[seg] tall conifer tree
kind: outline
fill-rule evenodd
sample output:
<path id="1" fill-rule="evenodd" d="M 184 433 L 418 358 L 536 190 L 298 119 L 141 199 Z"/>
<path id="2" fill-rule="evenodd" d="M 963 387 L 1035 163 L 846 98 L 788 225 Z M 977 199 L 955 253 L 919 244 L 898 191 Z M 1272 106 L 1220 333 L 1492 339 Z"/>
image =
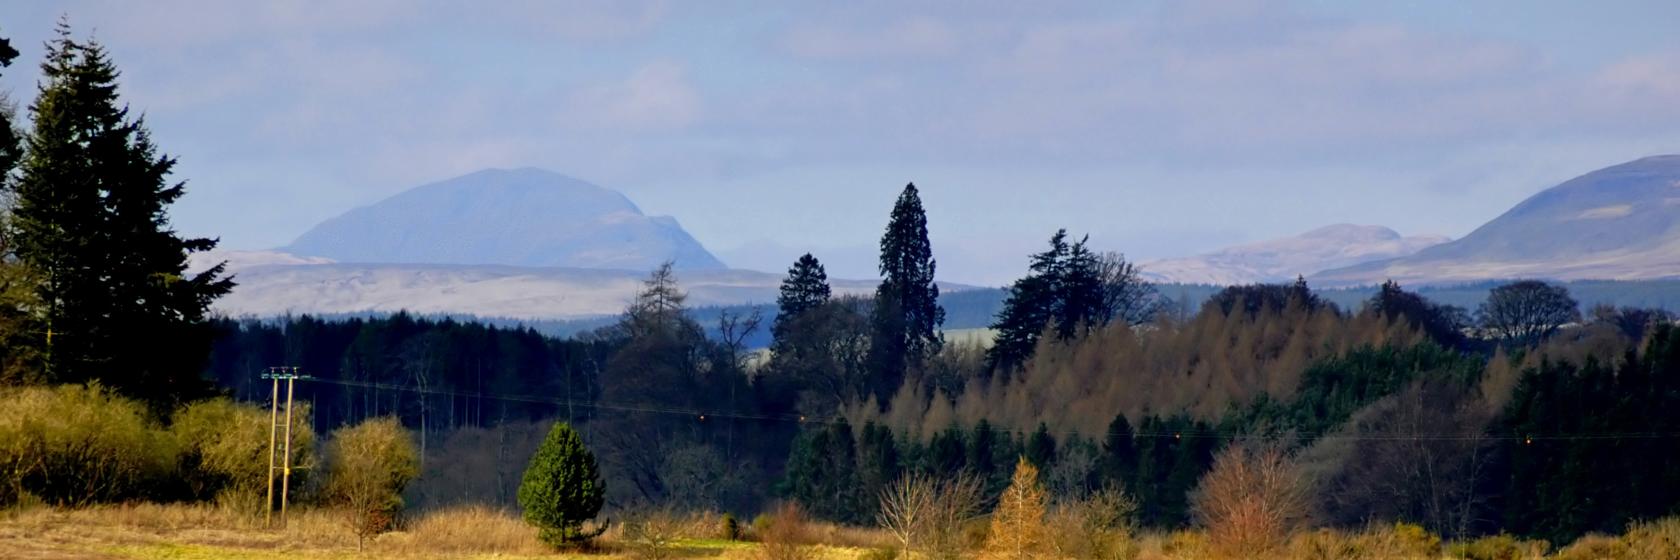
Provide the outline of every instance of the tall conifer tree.
<path id="1" fill-rule="evenodd" d="M 831 295 L 831 291 L 823 265 L 811 253 L 806 253 L 798 259 L 790 269 L 780 288 L 778 299 L 778 314 L 773 327 L 779 331 L 793 318 L 807 311 L 827 303 Z"/>
<path id="2" fill-rule="evenodd" d="M 943 343 L 939 330 L 944 321 L 944 311 L 938 304 L 939 290 L 934 281 L 936 264 L 928 237 L 926 217 L 917 189 L 913 183 L 905 187 L 894 206 L 886 231 L 880 243 L 879 271 L 883 279 L 876 292 L 870 353 L 875 376 L 874 392 L 883 406 L 900 385 L 907 369 L 919 365 L 923 359 L 939 351 Z"/>
<path id="3" fill-rule="evenodd" d="M 132 119 L 117 97 L 117 72 L 99 43 L 74 41 L 67 25 L 61 22 L 57 38 L 49 44 L 39 94 L 30 108 L 34 123 L 15 190 L 16 206 L 10 227 L 18 258 L 40 274 L 38 289 L 46 331 L 41 340 L 48 380 L 74 383 L 98 378 L 121 391 L 164 406 L 208 389 L 198 375 L 213 333 L 204 320 L 211 301 L 233 288 L 220 265 L 190 276 L 186 271 L 188 254 L 215 248 L 214 239 L 180 237 L 168 225 L 167 207 L 184 194 L 183 184 L 168 182 L 175 159 L 158 154 L 141 117 Z"/>

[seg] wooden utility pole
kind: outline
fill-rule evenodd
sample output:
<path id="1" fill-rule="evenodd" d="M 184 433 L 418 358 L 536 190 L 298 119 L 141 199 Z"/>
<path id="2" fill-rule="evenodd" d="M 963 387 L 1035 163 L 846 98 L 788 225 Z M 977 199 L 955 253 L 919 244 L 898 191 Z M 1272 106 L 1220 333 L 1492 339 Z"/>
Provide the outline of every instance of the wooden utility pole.
<path id="1" fill-rule="evenodd" d="M 281 483 L 280 505 L 281 523 L 285 525 L 289 494 L 289 478 L 291 473 L 293 400 L 296 380 L 310 378 L 299 373 L 299 367 L 271 367 L 260 377 L 272 381 L 271 404 L 270 443 L 267 482 L 267 498 L 265 502 L 265 527 L 272 527 L 272 516 L 274 508 L 274 480 L 276 471 L 280 471 Z M 279 393 L 281 379 L 286 381 L 286 396 L 284 424 L 280 424 Z M 276 464 L 276 454 L 280 455 L 280 465 Z M 283 426 L 284 438 L 279 440 Z"/>

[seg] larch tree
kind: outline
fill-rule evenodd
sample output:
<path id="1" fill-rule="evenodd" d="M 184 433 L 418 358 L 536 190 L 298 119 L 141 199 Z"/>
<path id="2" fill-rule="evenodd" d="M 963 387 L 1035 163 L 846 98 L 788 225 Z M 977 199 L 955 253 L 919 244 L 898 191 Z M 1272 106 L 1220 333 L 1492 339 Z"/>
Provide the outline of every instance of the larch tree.
<path id="1" fill-rule="evenodd" d="M 914 183 L 907 185 L 895 203 L 886 231 L 880 242 L 879 271 L 883 279 L 875 294 L 870 360 L 875 378 L 872 389 L 879 402 L 887 403 L 901 384 L 908 369 L 920 366 L 923 360 L 939 351 L 944 342 L 939 330 L 944 320 L 944 310 L 938 305 L 939 289 L 934 281 L 936 266 L 928 236 L 926 215 Z"/>
<path id="2" fill-rule="evenodd" d="M 234 287 L 220 264 L 192 275 L 187 272 L 189 254 L 215 248 L 213 238 L 183 238 L 170 228 L 167 208 L 184 194 L 184 184 L 168 179 L 176 160 L 159 154 L 141 117 L 132 117 L 118 99 L 117 71 L 98 42 L 74 40 L 67 24 L 60 23 L 57 38 L 48 44 L 39 93 L 30 108 L 33 123 L 18 179 L 12 191 L 16 205 L 8 229 L 18 260 L 36 271 L 44 332 L 39 341 L 49 381 L 81 382 L 93 379 L 162 407 L 202 394 L 209 388 L 198 374 L 214 334 L 205 319 L 211 302 Z"/>
<path id="3" fill-rule="evenodd" d="M 1048 504 L 1046 493 L 1039 481 L 1039 469 L 1023 457 L 1018 462 L 1010 485 L 998 499 L 992 518 L 985 546 L 988 558 L 1016 560 L 1025 560 L 1043 557 L 1049 541 L 1045 520 Z"/>

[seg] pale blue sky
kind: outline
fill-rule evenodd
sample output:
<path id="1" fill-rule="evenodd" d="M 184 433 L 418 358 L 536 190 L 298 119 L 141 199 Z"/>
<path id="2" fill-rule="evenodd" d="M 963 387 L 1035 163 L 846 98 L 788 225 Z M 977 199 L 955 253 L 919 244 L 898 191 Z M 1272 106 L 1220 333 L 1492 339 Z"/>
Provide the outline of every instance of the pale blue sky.
<path id="1" fill-rule="evenodd" d="M 871 276 L 870 256 L 896 191 L 910 180 L 922 187 L 943 279 L 999 285 L 1020 273 L 1025 257 L 1059 227 L 1092 234 L 1093 244 L 1141 258 L 1174 256 L 1346 222 L 1387 225 L 1408 234 L 1462 235 L 1539 189 L 1602 166 L 1680 149 L 1680 4 L 1672 2 L 842 2 L 360 2 L 16 2 L 0 5 L 0 28 L 24 53 L 0 82 L 18 100 L 33 96 L 41 47 L 61 13 L 106 44 L 123 73 L 123 97 L 146 118 L 190 190 L 173 212 L 178 229 L 248 250 L 282 245 L 318 221 L 416 185 L 489 167 L 539 166 L 623 191 L 650 213 L 671 214 L 730 264 L 778 270 L 807 249 L 825 258 L 838 276 Z"/>

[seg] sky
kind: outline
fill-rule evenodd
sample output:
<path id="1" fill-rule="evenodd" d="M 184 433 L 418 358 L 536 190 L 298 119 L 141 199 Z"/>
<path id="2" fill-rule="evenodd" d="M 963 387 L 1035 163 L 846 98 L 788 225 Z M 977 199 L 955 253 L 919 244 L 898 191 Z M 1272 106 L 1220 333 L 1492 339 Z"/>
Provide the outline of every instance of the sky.
<path id="1" fill-rule="evenodd" d="M 1138 260 L 1186 255 L 1341 223 L 1380 224 L 1407 234 L 1463 235 L 1541 189 L 1601 167 L 1680 148 L 1680 3 L 1547 1 L 1277 2 L 735 2 L 731 1 L 245 2 L 160 0 L 0 3 L 0 30 L 23 54 L 0 78 L 0 87 L 23 106 L 35 95 L 42 45 L 60 18 L 104 44 L 122 73 L 120 94 L 145 121 L 189 188 L 171 215 L 182 233 L 219 237 L 226 249 L 280 247 L 320 221 L 418 185 L 490 167 L 540 166 L 623 192 L 650 214 L 668 214 L 732 266 L 779 271 L 807 250 L 826 261 L 834 277 L 872 277 L 875 247 L 897 192 L 913 180 L 921 190 L 941 279 L 998 286 L 1023 273 L 1027 258 L 1059 227 Z"/>

